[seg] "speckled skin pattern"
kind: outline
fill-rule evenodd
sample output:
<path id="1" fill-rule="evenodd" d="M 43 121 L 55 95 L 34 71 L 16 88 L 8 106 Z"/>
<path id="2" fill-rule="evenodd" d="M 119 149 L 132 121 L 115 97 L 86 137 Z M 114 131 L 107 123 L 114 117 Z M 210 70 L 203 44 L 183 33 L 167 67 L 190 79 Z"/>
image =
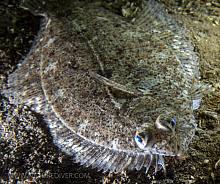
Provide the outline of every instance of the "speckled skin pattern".
<path id="1" fill-rule="evenodd" d="M 52 15 L 45 15 L 41 30 L 35 44 L 25 59 L 9 77 L 8 82 L 8 88 L 3 92 L 14 103 L 28 105 L 35 111 L 44 115 L 45 121 L 49 127 L 55 143 L 65 152 L 73 156 L 77 162 L 89 166 L 95 167 L 101 170 L 119 172 L 126 169 L 140 169 L 144 167 L 149 168 L 154 157 L 167 156 L 174 156 L 186 151 L 195 131 L 196 125 L 193 113 L 193 100 L 200 100 L 200 95 L 196 93 L 199 83 L 198 60 L 191 43 L 185 35 L 185 30 L 172 20 L 160 6 L 153 1 L 143 2 L 143 9 L 137 17 L 131 21 L 104 8 L 98 3 L 83 4 L 79 3 L 71 3 L 72 11 L 64 18 L 58 18 Z M 134 140 L 135 131 L 151 127 L 154 134 L 154 123 L 159 115 L 165 120 L 173 117 L 177 119 L 174 135 L 166 132 L 156 132 L 156 141 L 153 146 L 142 150 L 137 147 Z M 111 85 L 104 83 L 111 80 Z"/>

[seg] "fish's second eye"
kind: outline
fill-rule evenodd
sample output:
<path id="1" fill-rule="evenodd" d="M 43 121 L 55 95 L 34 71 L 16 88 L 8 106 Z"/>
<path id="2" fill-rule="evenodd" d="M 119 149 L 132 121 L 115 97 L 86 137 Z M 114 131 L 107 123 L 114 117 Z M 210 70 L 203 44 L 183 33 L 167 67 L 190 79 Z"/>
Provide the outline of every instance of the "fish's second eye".
<path id="1" fill-rule="evenodd" d="M 176 119 L 174 118 L 172 118 L 170 122 L 173 128 L 176 124 Z"/>
<path id="2" fill-rule="evenodd" d="M 136 141 L 141 143 L 142 142 L 142 138 L 140 136 L 136 135 L 135 137 Z"/>

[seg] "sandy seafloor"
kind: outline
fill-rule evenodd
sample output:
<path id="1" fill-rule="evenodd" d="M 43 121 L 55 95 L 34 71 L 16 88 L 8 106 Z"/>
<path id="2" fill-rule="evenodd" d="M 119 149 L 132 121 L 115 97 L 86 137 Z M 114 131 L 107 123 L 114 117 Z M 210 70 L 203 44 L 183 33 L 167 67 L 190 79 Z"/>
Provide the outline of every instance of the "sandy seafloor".
<path id="1" fill-rule="evenodd" d="M 138 172 L 128 172 L 117 175 L 103 174 L 91 168 L 85 168 L 77 164 L 74 164 L 70 156 L 66 155 L 59 150 L 53 143 L 52 138 L 40 115 L 30 111 L 27 107 L 12 105 L 4 96 L 0 95 L 0 127 L 3 133 L 0 138 L 0 183 L 107 183 L 186 183 L 191 184 L 196 183 L 200 184 L 207 183 L 220 183 L 220 94 L 220 4 L 219 0 L 197 0 L 193 1 L 185 0 L 163 0 L 170 14 L 182 23 L 186 28 L 192 39 L 200 58 L 200 68 L 202 81 L 212 85 L 214 91 L 208 93 L 203 99 L 201 108 L 195 113 L 198 123 L 198 129 L 185 159 L 179 160 L 170 158 L 166 160 L 167 174 L 165 177 L 162 171 L 154 175 L 152 170 L 147 174 L 142 170 Z M 17 7 L 18 1 L 4 0 L 0 2 L 0 91 L 5 84 L 8 74 L 14 70 L 22 57 L 28 52 L 38 28 L 38 19 L 29 13 Z M 129 0 L 115 0 L 110 6 L 120 12 L 124 7 L 129 6 Z"/>

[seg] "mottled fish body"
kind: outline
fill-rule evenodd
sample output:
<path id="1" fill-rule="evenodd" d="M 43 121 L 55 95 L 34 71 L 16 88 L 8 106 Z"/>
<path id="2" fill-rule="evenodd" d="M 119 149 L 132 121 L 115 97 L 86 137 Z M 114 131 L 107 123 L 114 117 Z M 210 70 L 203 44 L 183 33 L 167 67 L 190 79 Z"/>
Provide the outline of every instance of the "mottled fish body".
<path id="1" fill-rule="evenodd" d="M 151 0 L 143 3 L 143 9 L 136 18 L 131 21 L 104 8 L 99 3 L 73 3 L 69 6 L 71 10 L 65 18 L 57 17 L 50 11 L 44 18 L 39 35 L 34 46 L 24 60 L 8 78 L 8 88 L 2 92 L 14 103 L 28 105 L 35 111 L 42 114 L 49 127 L 55 143 L 65 152 L 73 156 L 76 161 L 86 166 L 91 166 L 99 170 L 115 172 L 126 170 L 140 169 L 144 167 L 148 170 L 155 157 L 156 163 L 156 171 L 164 166 L 163 156 L 176 156 L 187 150 L 195 131 L 196 125 L 192 110 L 198 107 L 200 96 L 194 99 L 193 91 L 197 88 L 199 80 L 198 60 L 192 44 L 186 36 L 185 30 L 178 25 L 156 2 Z"/>

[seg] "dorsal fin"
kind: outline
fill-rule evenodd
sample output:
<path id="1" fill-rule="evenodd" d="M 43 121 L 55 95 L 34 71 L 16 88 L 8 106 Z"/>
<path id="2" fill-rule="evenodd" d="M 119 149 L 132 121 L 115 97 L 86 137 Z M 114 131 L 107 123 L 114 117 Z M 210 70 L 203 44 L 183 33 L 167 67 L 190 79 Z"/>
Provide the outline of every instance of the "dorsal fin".
<path id="1" fill-rule="evenodd" d="M 190 93 L 192 100 L 192 108 L 193 110 L 197 110 L 201 105 L 201 103 L 203 96 L 208 94 L 212 92 L 214 90 L 211 85 L 203 83 L 204 82 L 198 82 L 193 86 L 195 87 L 191 89 L 191 95 Z"/>
<path id="2" fill-rule="evenodd" d="M 167 13 L 163 5 L 159 4 L 154 0 L 150 0 L 148 1 L 144 1 L 142 11 L 136 19 L 135 18 L 133 24 L 138 26 L 136 28 L 141 27 L 143 30 L 143 26 L 147 31 L 152 31 L 152 35 L 156 35 L 160 40 L 164 42 L 170 50 L 171 52 L 175 54 L 177 59 L 181 64 L 186 76 L 190 80 L 197 79 L 198 81 L 200 77 L 199 70 L 199 66 L 198 57 L 194 50 L 194 46 L 190 40 L 187 36 L 186 31 L 183 26 L 180 26 L 178 22 L 172 17 Z"/>

